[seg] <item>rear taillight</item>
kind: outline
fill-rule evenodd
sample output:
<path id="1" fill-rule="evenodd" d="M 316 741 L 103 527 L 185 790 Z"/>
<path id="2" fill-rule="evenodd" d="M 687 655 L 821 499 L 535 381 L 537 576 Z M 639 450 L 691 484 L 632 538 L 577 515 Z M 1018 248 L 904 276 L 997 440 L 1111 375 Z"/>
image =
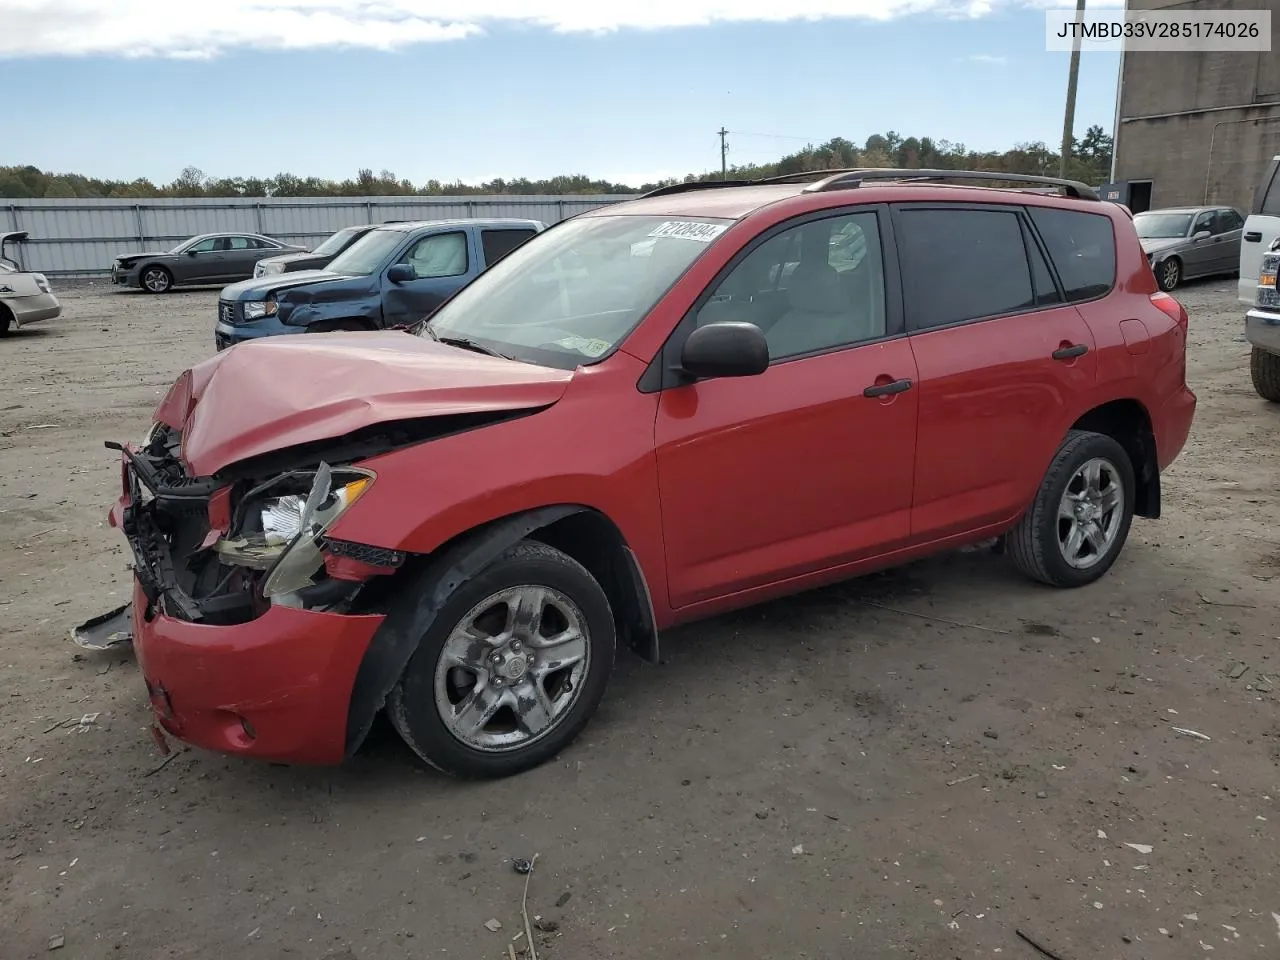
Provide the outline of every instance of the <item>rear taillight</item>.
<path id="1" fill-rule="evenodd" d="M 1175 321 L 1184 337 L 1177 352 L 1177 361 L 1179 365 L 1178 379 L 1185 385 L 1186 381 L 1186 351 L 1189 328 L 1189 317 L 1186 310 L 1176 299 L 1164 292 L 1158 292 L 1150 295 L 1151 304 Z"/>
<path id="2" fill-rule="evenodd" d="M 1153 305 L 1159 309 L 1173 320 L 1186 332 L 1189 326 L 1189 317 L 1185 309 L 1175 298 L 1164 292 L 1158 292 L 1150 295 L 1150 299 Z"/>

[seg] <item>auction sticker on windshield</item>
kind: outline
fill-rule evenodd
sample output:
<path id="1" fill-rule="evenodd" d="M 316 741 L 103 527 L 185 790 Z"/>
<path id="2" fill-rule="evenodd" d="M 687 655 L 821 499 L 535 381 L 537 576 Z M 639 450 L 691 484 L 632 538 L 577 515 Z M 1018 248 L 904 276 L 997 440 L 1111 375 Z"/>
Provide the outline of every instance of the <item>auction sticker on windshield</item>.
<path id="1" fill-rule="evenodd" d="M 726 225 L 679 221 L 668 221 L 661 224 L 650 233 L 649 237 L 662 238 L 668 237 L 687 239 L 705 243 L 709 243 L 717 237 L 727 229 Z"/>
<path id="2" fill-rule="evenodd" d="M 567 336 L 554 341 L 554 343 L 567 349 L 576 351 L 590 357 L 598 357 L 608 350 L 611 345 L 609 341 L 596 338 L 587 338 L 576 336 Z"/>

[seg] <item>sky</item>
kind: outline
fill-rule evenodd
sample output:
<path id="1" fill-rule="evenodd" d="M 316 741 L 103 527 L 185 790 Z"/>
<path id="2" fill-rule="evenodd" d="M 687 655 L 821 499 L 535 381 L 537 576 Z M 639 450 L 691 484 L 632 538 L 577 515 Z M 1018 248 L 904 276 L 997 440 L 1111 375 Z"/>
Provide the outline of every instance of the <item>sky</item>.
<path id="1" fill-rule="evenodd" d="M 343 180 L 365 167 L 421 182 L 582 174 L 632 184 L 720 168 L 720 127 L 728 128 L 729 162 L 763 162 L 839 135 L 857 143 L 888 130 L 999 151 L 1027 141 L 1060 142 L 1069 54 L 1045 51 L 1045 7 L 1065 4 L 1031 0 L 636 0 L 615 5 L 599 0 L 173 0 L 0 0 L 0 81 L 9 136 L 0 139 L 0 162 L 108 178 L 172 181 L 188 165 L 210 176 L 269 176 L 281 172 Z M 1082 55 L 1075 125 L 1077 137 L 1092 123 L 1112 132 L 1119 55 L 1093 52 Z M 1091 0 L 1090 10 L 1120 1 Z"/>

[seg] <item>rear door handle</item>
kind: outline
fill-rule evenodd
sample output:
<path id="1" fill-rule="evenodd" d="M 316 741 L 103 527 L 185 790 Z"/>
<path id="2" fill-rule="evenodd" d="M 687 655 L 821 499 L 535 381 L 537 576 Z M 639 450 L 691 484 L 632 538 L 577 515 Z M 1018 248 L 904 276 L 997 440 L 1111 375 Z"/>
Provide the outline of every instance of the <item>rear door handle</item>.
<path id="1" fill-rule="evenodd" d="M 1260 242 L 1262 238 L 1260 231 L 1250 231 L 1243 234 L 1243 239 L 1247 242 Z"/>
<path id="2" fill-rule="evenodd" d="M 865 397 L 872 398 L 898 394 L 910 389 L 913 385 L 911 379 L 900 379 L 885 383 L 879 383 L 866 387 L 863 392 Z"/>
<path id="3" fill-rule="evenodd" d="M 1070 345 L 1072 346 L 1061 347 L 1052 353 L 1052 358 L 1056 360 L 1067 360 L 1077 358 L 1084 355 L 1088 352 L 1088 346 L 1083 344 Z"/>

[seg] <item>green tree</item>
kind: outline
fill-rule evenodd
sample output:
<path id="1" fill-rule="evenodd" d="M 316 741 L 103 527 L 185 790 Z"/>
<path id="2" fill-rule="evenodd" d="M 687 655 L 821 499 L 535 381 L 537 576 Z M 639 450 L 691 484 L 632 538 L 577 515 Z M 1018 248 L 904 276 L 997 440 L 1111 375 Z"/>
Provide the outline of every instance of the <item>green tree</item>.
<path id="1" fill-rule="evenodd" d="M 51 199 L 55 198 L 64 199 L 74 199 L 77 195 L 74 186 L 67 177 L 63 176 L 52 179 L 46 188 L 43 197 Z"/>

